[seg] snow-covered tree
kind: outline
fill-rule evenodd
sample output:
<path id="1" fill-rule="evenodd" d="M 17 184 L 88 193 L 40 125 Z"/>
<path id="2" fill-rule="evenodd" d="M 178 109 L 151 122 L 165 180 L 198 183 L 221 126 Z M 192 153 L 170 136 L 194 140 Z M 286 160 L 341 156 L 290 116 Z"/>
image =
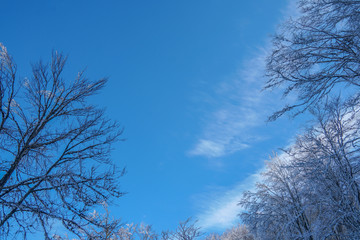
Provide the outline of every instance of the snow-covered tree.
<path id="1" fill-rule="evenodd" d="M 312 239 L 311 227 L 302 196 L 301 195 L 301 181 L 295 173 L 289 166 L 289 160 L 282 156 L 274 156 L 267 164 L 266 170 L 262 174 L 262 181 L 257 183 L 255 192 L 246 191 L 243 196 L 239 204 L 246 209 L 240 214 L 241 218 L 255 236 L 260 239 Z"/>
<path id="2" fill-rule="evenodd" d="M 267 75 L 269 79 L 265 88 L 271 89 L 280 85 L 285 87 L 284 94 L 294 93 L 298 98 L 296 103 L 287 106 L 273 115 L 270 119 L 274 120 L 286 112 L 293 110 L 294 114 L 302 112 L 325 98 L 335 89 L 351 86 L 358 92 L 360 85 L 360 9 L 360 1 L 356 0 L 299 0 L 298 4 L 299 16 L 295 16 L 282 24 L 273 39 L 273 47 L 267 61 Z M 359 98 L 358 93 L 354 98 Z"/>
<path id="3" fill-rule="evenodd" d="M 360 239 L 360 190 L 359 185 L 360 175 L 359 150 L 360 131 L 359 127 L 360 121 L 360 107 L 346 104 L 337 99 L 323 106 L 310 109 L 316 120 L 306 132 L 298 136 L 295 143 L 278 156 L 273 157 L 268 163 L 265 171 L 262 175 L 262 180 L 257 185 L 255 192 L 245 192 L 240 203 L 246 210 L 240 215 L 244 222 L 255 235 L 261 239 Z"/>
<path id="4" fill-rule="evenodd" d="M 246 225 L 240 224 L 238 224 L 236 225 L 230 229 L 226 230 L 220 237 L 221 240 L 254 240 L 254 238 L 253 236 L 248 229 Z"/>

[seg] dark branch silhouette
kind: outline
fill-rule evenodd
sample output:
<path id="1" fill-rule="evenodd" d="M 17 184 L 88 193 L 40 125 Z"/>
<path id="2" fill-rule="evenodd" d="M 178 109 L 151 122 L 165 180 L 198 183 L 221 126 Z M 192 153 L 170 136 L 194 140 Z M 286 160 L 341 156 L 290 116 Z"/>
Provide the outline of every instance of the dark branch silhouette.
<path id="1" fill-rule="evenodd" d="M 5 47 L 1 44 L 0 55 L 0 190 L 0 235 L 9 234 L 21 234 L 25 237 L 28 232 L 42 230 L 46 239 L 50 238 L 50 227 L 52 223 L 60 223 L 69 230 L 78 235 L 86 230 L 85 226 L 89 224 L 101 225 L 101 222 L 97 222 L 90 218 L 89 213 L 96 206 L 105 201 L 110 201 L 110 197 L 119 197 L 123 195 L 118 186 L 118 177 L 124 173 L 122 169 L 117 169 L 109 157 L 112 144 L 118 140 L 122 132 L 118 123 L 108 120 L 105 116 L 104 111 L 87 103 L 87 98 L 95 94 L 104 87 L 106 80 L 89 81 L 81 71 L 73 82 L 63 80 L 62 73 L 67 59 L 61 54 L 54 52 L 51 60 L 47 65 L 40 62 L 32 66 L 32 77 L 18 82 L 16 75 L 16 66 Z"/>

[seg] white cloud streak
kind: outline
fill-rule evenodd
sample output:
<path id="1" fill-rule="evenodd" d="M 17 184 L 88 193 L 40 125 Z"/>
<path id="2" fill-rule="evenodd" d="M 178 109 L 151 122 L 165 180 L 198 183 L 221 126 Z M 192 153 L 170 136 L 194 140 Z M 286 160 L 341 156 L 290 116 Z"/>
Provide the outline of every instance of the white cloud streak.
<path id="1" fill-rule="evenodd" d="M 274 109 L 275 101 L 269 97 L 269 94 L 261 91 L 264 80 L 263 76 L 264 72 L 266 51 L 262 50 L 260 54 L 252 59 L 244 65 L 236 78 L 229 81 L 222 82 L 218 87 L 215 98 L 219 106 L 211 113 L 210 117 L 206 122 L 205 127 L 201 136 L 197 141 L 195 145 L 188 153 L 193 156 L 204 156 L 210 158 L 219 158 L 247 148 L 263 136 L 254 135 L 251 130 L 260 125 L 265 124 L 266 118 Z"/>
<path id="2" fill-rule="evenodd" d="M 244 210 L 238 204 L 242 197 L 242 194 L 246 191 L 255 191 L 256 184 L 263 181 L 262 177 L 262 173 L 266 171 L 266 164 L 264 164 L 262 168 L 258 169 L 257 172 L 249 176 L 229 190 L 221 190 L 213 192 L 209 194 L 204 194 L 197 198 L 201 199 L 197 204 L 203 208 L 201 212 L 196 217 L 199 222 L 199 226 L 205 231 L 209 230 L 212 231 L 223 231 L 230 228 L 240 221 L 239 214 Z M 289 157 L 286 153 L 282 153 L 276 157 L 277 159 L 284 162 L 289 161 Z M 288 146 L 293 146 L 293 143 Z"/>
<path id="3" fill-rule="evenodd" d="M 210 158 L 219 158 L 247 148 L 264 137 L 262 136 L 256 136 L 252 130 L 261 125 L 264 125 L 269 115 L 281 107 L 279 94 L 264 92 L 262 88 L 265 82 L 264 76 L 265 74 L 265 61 L 270 49 L 270 39 L 268 39 L 268 45 L 258 50 L 256 54 L 242 65 L 236 77 L 230 80 L 220 83 L 214 96 L 217 106 L 205 124 L 205 127 L 202 134 L 192 148 L 188 153 L 192 156 L 202 156 Z M 296 6 L 296 0 L 288 0 L 287 6 L 282 12 L 282 22 L 290 17 L 295 17 L 299 16 L 299 12 Z"/>
<path id="4" fill-rule="evenodd" d="M 202 199 L 197 203 L 201 206 L 206 206 L 203 212 L 197 215 L 196 217 L 199 221 L 198 223 L 201 228 L 205 231 L 210 229 L 214 231 L 219 230 L 224 230 L 230 227 L 239 221 L 238 215 L 241 211 L 241 207 L 237 205 L 240 199 L 241 199 L 241 195 L 244 191 L 253 189 L 255 187 L 255 183 L 259 181 L 261 176 L 260 173 L 263 169 L 262 170 L 248 177 L 244 180 L 238 184 L 232 189 L 228 190 L 218 191 L 214 193 L 204 195 L 198 198 Z"/>
<path id="5" fill-rule="evenodd" d="M 205 124 L 205 128 L 202 134 L 192 148 L 188 153 L 193 156 L 202 156 L 210 158 L 219 158 L 247 148 L 264 137 L 262 136 L 256 136 L 252 130 L 261 125 L 264 125 L 269 115 L 281 107 L 279 94 L 273 92 L 270 94 L 261 90 L 265 82 L 265 66 L 266 58 L 271 48 L 270 39 L 267 39 L 267 43 L 265 47 L 259 49 L 250 60 L 243 63 L 237 75 L 234 79 L 222 82 L 217 87 L 217 91 L 214 97 L 219 107 L 214 110 L 211 116 Z M 287 5 L 281 12 L 282 14 L 281 20 L 286 21 L 289 17 L 296 18 L 300 15 L 296 0 L 288 0 Z M 289 102 L 293 101 L 290 95 Z"/>
<path id="6" fill-rule="evenodd" d="M 215 110 L 206 124 L 205 130 L 189 154 L 193 156 L 202 156 L 210 158 L 219 158 L 238 151 L 245 149 L 264 137 L 255 135 L 254 130 L 258 127 L 265 124 L 265 120 L 271 113 L 280 108 L 281 104 L 279 100 L 281 95 L 277 92 L 267 93 L 261 91 L 264 81 L 265 59 L 270 48 L 269 45 L 258 51 L 258 54 L 242 65 L 237 78 L 221 83 L 217 93 L 218 97 L 221 101 L 220 107 Z M 198 197 L 197 203 L 200 207 L 200 213 L 196 216 L 199 221 L 199 225 L 205 230 L 224 230 L 231 227 L 239 220 L 238 215 L 242 210 L 238 203 L 244 191 L 253 190 L 256 182 L 259 182 L 261 177 L 260 173 L 265 170 L 265 165 L 254 174 L 251 175 L 229 190 L 218 191 Z M 297 16 L 298 14 L 294 0 L 289 0 L 287 8 L 282 12 L 284 20 L 290 16 Z"/>

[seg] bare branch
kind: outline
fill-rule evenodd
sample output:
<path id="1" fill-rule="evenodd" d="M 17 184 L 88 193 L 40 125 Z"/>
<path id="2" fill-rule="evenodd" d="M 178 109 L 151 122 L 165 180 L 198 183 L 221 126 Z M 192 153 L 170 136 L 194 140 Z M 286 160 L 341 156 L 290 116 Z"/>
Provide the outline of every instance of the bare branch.
<path id="1" fill-rule="evenodd" d="M 123 195 L 118 186 L 118 178 L 124 174 L 124 170 L 118 170 L 110 159 L 112 144 L 119 140 L 123 131 L 117 123 L 107 119 L 103 110 L 87 104 L 86 99 L 95 94 L 105 86 L 106 79 L 91 81 L 84 77 L 83 72 L 79 73 L 73 82 L 66 81 L 61 77 L 67 59 L 61 54 L 53 52 L 52 59 L 49 64 L 38 63 L 33 66 L 32 78 L 27 78 L 16 90 L 15 63 L 1 44 L 0 81 L 0 159 L 1 163 L 0 172 L 0 203 L 2 207 L 0 213 L 0 234 L 25 234 L 30 231 L 43 231 L 46 239 L 50 239 L 51 235 L 50 225 L 54 221 L 61 221 L 64 227 L 78 235 L 85 231 L 87 224 L 101 226 L 101 223 L 89 219 L 88 212 L 104 201 L 110 201 L 112 197 L 119 197 Z"/>

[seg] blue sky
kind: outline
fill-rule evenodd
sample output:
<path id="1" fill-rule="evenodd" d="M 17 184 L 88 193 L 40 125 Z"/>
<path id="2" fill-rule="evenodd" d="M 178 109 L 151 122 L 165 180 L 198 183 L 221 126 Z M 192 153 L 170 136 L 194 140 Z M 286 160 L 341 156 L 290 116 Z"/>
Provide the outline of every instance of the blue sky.
<path id="1" fill-rule="evenodd" d="M 272 152 L 289 144 L 298 130 L 299 120 L 281 119 L 274 123 L 265 123 L 266 117 L 284 103 L 277 92 L 262 92 L 264 58 L 270 46 L 270 35 L 274 33 L 277 24 L 294 11 L 290 0 L 269 1 L 265 0 L 243 1 L 232 0 L 156 1 L 72 1 L 66 0 L 20 1 L 2 0 L 0 20 L 1 34 L 0 42 L 4 44 L 17 63 L 19 78 L 26 77 L 30 71 L 30 64 L 42 59 L 48 60 L 52 50 L 59 50 L 69 56 L 66 75 L 70 80 L 80 70 L 86 68 L 87 76 L 92 79 L 109 77 L 108 86 L 91 101 L 106 108 L 108 116 L 120 122 L 125 128 L 124 136 L 127 140 L 116 145 L 112 157 L 120 166 L 126 166 L 127 174 L 120 180 L 122 188 L 129 194 L 115 201 L 117 205 L 110 208 L 114 217 L 132 222 L 152 224 L 156 230 L 175 228 L 178 222 L 191 216 L 197 219 L 204 231 L 222 231 L 238 220 L 236 216 L 240 210 L 236 205 L 242 191 L 251 187 L 264 162 Z"/>

